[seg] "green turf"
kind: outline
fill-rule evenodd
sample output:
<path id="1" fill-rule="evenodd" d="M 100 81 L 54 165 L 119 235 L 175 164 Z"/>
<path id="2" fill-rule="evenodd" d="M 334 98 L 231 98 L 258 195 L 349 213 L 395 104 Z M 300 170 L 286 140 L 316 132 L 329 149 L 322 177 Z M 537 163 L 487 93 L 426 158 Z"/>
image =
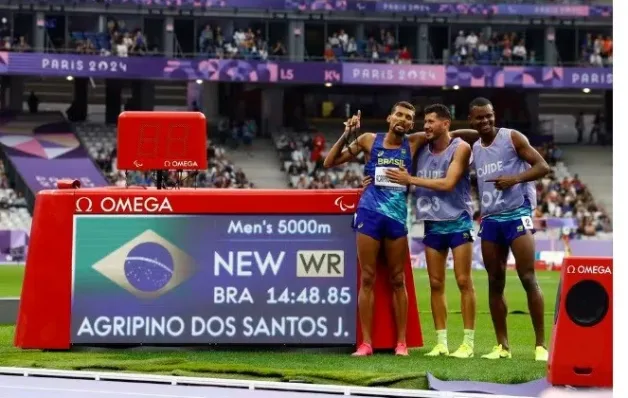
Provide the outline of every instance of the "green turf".
<path id="1" fill-rule="evenodd" d="M 479 355 L 490 350 L 495 341 L 488 309 L 487 279 L 484 271 L 474 272 L 478 307 L 476 341 L 476 359 L 458 360 L 450 358 L 426 358 L 422 355 L 436 342 L 429 306 L 428 281 L 426 271 L 416 271 L 415 277 L 426 349 L 412 350 L 410 358 L 400 358 L 387 354 L 378 354 L 369 358 L 353 358 L 344 353 L 325 353 L 303 350 L 214 350 L 164 351 L 104 350 L 85 352 L 56 352 L 22 351 L 12 347 L 14 328 L 10 326 L 0 327 L 0 366 L 19 366 L 82 370 L 95 370 L 141 372 L 191 376 L 232 377 L 272 380 L 303 380 L 312 382 L 409 388 L 426 388 L 426 371 L 442 379 L 474 380 L 513 383 L 529 381 L 545 376 L 546 364 L 533 361 L 534 338 L 524 293 L 514 272 L 508 272 L 507 297 L 510 313 L 508 323 L 513 359 L 496 361 L 482 360 Z M 459 309 L 459 296 L 452 273 L 448 273 L 447 288 L 450 314 L 448 324 L 450 350 L 455 349 L 462 339 L 462 327 Z M 546 298 L 546 333 L 549 341 L 555 296 L 558 283 L 558 273 L 544 272 L 538 276 Z"/>
<path id="2" fill-rule="evenodd" d="M 0 264 L 0 297 L 15 297 L 20 296 L 23 276 L 24 274 L 24 266 L 12 265 L 4 265 Z"/>

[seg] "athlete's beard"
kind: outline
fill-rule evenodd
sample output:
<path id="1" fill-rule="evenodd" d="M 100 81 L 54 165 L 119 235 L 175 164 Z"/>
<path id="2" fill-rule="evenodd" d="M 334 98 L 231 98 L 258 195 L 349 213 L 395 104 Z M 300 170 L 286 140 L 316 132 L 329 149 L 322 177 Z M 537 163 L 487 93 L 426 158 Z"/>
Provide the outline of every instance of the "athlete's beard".
<path id="1" fill-rule="evenodd" d="M 444 131 L 438 131 L 434 129 L 433 129 L 431 133 L 430 132 L 431 137 L 427 139 L 430 143 L 434 142 L 440 138 L 442 136 L 443 132 Z"/>
<path id="2" fill-rule="evenodd" d="M 391 129 L 394 134 L 399 137 L 403 137 L 404 136 L 408 133 L 409 129 L 402 123 L 397 123 L 393 125 L 391 125 Z M 403 128 L 403 130 L 401 131 L 397 130 L 396 126 L 399 126 Z"/>

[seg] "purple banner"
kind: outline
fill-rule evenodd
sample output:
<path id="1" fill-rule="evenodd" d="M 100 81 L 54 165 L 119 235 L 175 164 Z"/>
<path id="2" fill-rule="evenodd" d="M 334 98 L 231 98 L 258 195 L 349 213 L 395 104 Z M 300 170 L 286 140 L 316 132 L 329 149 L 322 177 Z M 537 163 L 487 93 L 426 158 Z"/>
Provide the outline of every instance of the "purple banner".
<path id="1" fill-rule="evenodd" d="M 565 87 L 573 87 L 571 86 L 594 88 L 608 88 L 613 86 L 613 73 L 612 69 L 604 68 L 564 68 L 564 80 Z"/>
<path id="2" fill-rule="evenodd" d="M 527 4 L 470 4 L 448 3 L 427 3 L 395 1 L 371 1 L 356 5 L 366 11 L 374 10 L 382 12 L 449 15 L 467 15 L 488 16 L 492 15 L 515 16 L 533 16 L 540 17 L 544 16 L 561 17 L 588 17 L 592 16 L 605 17 L 612 17 L 612 6 L 567 5 Z"/>
<path id="3" fill-rule="evenodd" d="M 563 77 L 565 68 L 555 67 L 535 67 L 531 66 L 511 67 L 481 66 L 448 66 L 446 74 L 447 76 L 447 85 L 452 86 L 457 85 L 463 87 L 511 87 L 544 88 L 569 87 L 564 81 Z"/>
<path id="4" fill-rule="evenodd" d="M 290 62 L 263 62 L 236 60 L 219 60 L 212 59 L 199 62 L 197 68 L 203 79 L 214 81 L 270 82 L 299 83 L 321 83 L 325 82 L 340 83 L 342 78 L 340 66 L 336 64 L 304 62 L 300 63 Z"/>
<path id="5" fill-rule="evenodd" d="M 414 86 L 445 86 L 445 75 L 443 66 L 410 64 L 406 65 L 393 64 L 367 63 L 343 63 L 342 70 L 343 82 L 349 84 L 403 85 Z"/>
<path id="6" fill-rule="evenodd" d="M 190 80 L 202 79 L 213 81 L 317 83 L 341 81 L 340 66 L 335 64 L 323 63 L 265 62 L 259 61 L 200 59 L 202 60 L 170 59 L 162 57 L 108 57 L 84 55 L 23 53 L 0 53 L 0 72 L 25 75 L 90 77 L 144 79 L 167 79 Z"/>
<path id="7" fill-rule="evenodd" d="M 526 66 L 473 66 L 367 63 L 275 62 L 206 59 L 196 60 L 169 59 L 161 57 L 107 57 L 64 54 L 0 53 L 0 73 L 26 75 L 148 79 L 205 80 L 210 81 L 311 84 L 335 83 L 402 86 L 437 86 L 538 88 L 601 88 L 612 89 L 612 68 L 573 68 Z"/>
<path id="8" fill-rule="evenodd" d="M 289 344 L 354 345 L 356 340 L 357 284 L 357 255 L 351 223 L 352 215 L 242 215 L 150 216 L 128 217 L 119 216 L 75 217 L 71 343 L 102 344 Z"/>
<path id="9" fill-rule="evenodd" d="M 573 256 L 600 257 L 613 257 L 613 240 L 571 240 L 570 245 Z M 562 241 L 553 241 L 545 239 L 535 239 L 536 247 L 536 258 L 551 263 L 561 264 L 564 254 L 564 245 Z M 413 268 L 426 268 L 425 252 L 425 248 L 421 238 L 413 238 L 411 241 L 411 251 Z M 481 239 L 476 239 L 473 244 L 473 254 L 472 267 L 475 269 L 484 269 L 483 260 L 481 250 Z M 450 252 L 447 261 L 448 268 L 453 268 L 453 259 Z M 514 264 L 514 259 L 510 252 L 508 264 Z"/>
<path id="10" fill-rule="evenodd" d="M 89 158 L 62 158 L 46 159 L 34 157 L 18 156 L 9 156 L 10 160 L 33 193 L 46 189 L 56 189 L 56 182 L 60 179 L 75 179 L 80 180 L 82 187 L 103 187 L 109 185 L 100 171 Z"/>
<path id="11" fill-rule="evenodd" d="M 525 66 L 517 67 L 475 66 L 447 66 L 447 86 L 457 85 L 463 87 L 488 87 L 501 88 L 505 87 L 522 88 L 599 88 L 612 89 L 612 68 L 570 68 Z M 594 80 L 596 84 L 591 84 Z"/>
<path id="12" fill-rule="evenodd" d="M 59 4 L 95 4 L 126 5 L 132 6 L 143 5 L 154 7 L 205 8 L 215 9 L 220 8 L 233 8 L 266 10 L 270 9 L 291 11 L 347 11 L 370 12 L 451 15 L 475 15 L 479 16 L 498 15 L 512 16 L 591 17 L 612 17 L 612 5 L 574 5 L 524 4 L 475 4 L 443 3 L 425 3 L 417 1 L 341 0 L 77 0 L 47 0 L 46 3 Z M 22 2 L 26 4 L 35 2 L 27 0 Z"/>
<path id="13" fill-rule="evenodd" d="M 343 63 L 342 70 L 343 82 L 349 84 L 363 84 L 411 86 L 448 86 L 505 88 L 503 87 L 524 88 L 603 88 L 612 89 L 612 68 L 573 68 L 522 66 L 505 67 L 489 66 L 443 66 L 410 64 L 412 65 L 356 63 Z"/>

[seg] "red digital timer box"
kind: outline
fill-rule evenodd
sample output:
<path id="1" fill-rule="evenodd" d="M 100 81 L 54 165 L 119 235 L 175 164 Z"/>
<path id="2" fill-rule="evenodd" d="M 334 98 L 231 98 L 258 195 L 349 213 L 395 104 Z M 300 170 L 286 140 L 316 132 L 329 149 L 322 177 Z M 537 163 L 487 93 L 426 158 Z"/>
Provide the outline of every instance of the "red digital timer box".
<path id="1" fill-rule="evenodd" d="M 208 168 L 207 153 L 207 125 L 205 116 L 199 112 L 168 112 L 133 111 L 121 113 L 118 119 L 117 146 L 117 169 L 122 170 L 160 170 L 165 169 L 204 170 Z"/>

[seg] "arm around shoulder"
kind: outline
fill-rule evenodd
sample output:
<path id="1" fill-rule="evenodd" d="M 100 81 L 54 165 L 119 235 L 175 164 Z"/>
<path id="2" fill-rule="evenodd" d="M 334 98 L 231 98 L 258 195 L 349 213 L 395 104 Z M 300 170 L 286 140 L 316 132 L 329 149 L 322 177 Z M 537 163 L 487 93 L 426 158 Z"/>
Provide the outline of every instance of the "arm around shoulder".
<path id="1" fill-rule="evenodd" d="M 471 152 L 470 146 L 468 143 L 464 142 L 457 147 L 446 174 L 444 178 L 433 179 L 429 179 L 417 177 L 411 177 L 409 181 L 411 185 L 415 185 L 421 187 L 438 191 L 442 191 L 449 192 L 453 191 L 467 169 L 468 169 Z"/>
<path id="2" fill-rule="evenodd" d="M 408 134 L 407 137 L 413 151 L 413 155 L 415 154 L 417 150 L 426 144 L 427 144 L 427 140 L 425 132 L 413 132 L 415 133 Z"/>
<path id="3" fill-rule="evenodd" d="M 470 129 L 459 129 L 457 130 L 451 131 L 451 136 L 455 138 L 460 138 L 469 144 L 474 144 L 479 138 L 479 134 L 476 130 Z"/>
<path id="4" fill-rule="evenodd" d="M 446 191 L 452 191 L 456 186 L 464 174 L 468 169 L 471 156 L 471 146 L 466 142 L 462 142 L 457 147 L 450 165 L 446 174 L 444 187 Z"/>

